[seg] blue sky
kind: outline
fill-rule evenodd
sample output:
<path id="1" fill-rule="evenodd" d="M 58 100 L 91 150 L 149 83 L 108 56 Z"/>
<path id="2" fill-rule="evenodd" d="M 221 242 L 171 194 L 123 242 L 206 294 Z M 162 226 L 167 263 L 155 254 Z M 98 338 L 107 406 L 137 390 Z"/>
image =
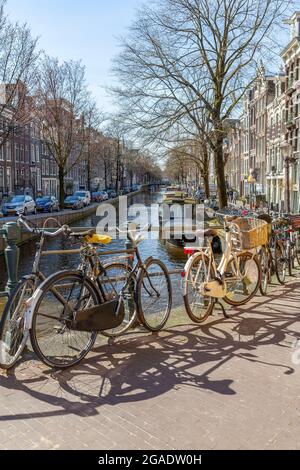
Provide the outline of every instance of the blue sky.
<path id="1" fill-rule="evenodd" d="M 98 103 L 99 107 L 108 112 L 112 109 L 111 100 L 101 87 L 107 85 L 111 82 L 110 72 L 111 60 L 118 51 L 118 37 L 126 33 L 126 29 L 134 18 L 135 14 L 135 8 L 140 4 L 142 0 L 7 0 L 6 11 L 12 20 L 16 20 L 22 23 L 28 23 L 34 35 L 40 37 L 40 47 L 49 54 L 64 59 L 82 59 L 86 66 L 87 78 L 90 88 Z"/>

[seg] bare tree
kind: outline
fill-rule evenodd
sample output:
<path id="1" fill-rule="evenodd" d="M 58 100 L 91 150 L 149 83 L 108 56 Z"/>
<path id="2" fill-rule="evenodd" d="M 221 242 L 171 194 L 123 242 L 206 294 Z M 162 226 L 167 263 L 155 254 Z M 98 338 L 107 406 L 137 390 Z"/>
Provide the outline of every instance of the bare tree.
<path id="1" fill-rule="evenodd" d="M 256 66 L 262 59 L 270 61 L 278 51 L 276 42 L 283 15 L 288 14 L 288 10 L 292 3 L 286 0 L 161 0 L 150 7 L 144 6 L 140 11 L 127 39 L 123 40 L 122 50 L 115 62 L 114 70 L 121 84 L 113 90 L 121 99 L 121 105 L 125 111 L 123 116 L 130 120 L 132 126 L 137 128 L 141 136 L 168 140 L 170 134 L 177 125 L 186 130 L 186 139 L 189 134 L 188 126 L 193 127 L 193 133 L 203 133 L 212 150 L 218 185 L 219 204 L 223 208 L 227 203 L 223 151 L 224 121 L 230 117 L 239 104 L 251 82 L 250 76 L 255 77 Z M 203 126 L 203 112 L 210 127 L 208 133 Z"/>
<path id="2" fill-rule="evenodd" d="M 90 192 L 91 190 L 92 170 L 99 166 L 99 153 L 101 150 L 101 145 L 103 137 L 100 131 L 100 126 L 103 121 L 103 117 L 94 101 L 91 98 L 86 105 L 86 109 L 83 115 L 84 117 L 84 134 L 85 148 L 83 154 L 83 158 L 85 162 L 86 169 L 87 183 L 87 188 Z"/>
<path id="3" fill-rule="evenodd" d="M 89 113 L 89 97 L 86 86 L 85 79 L 85 69 L 81 62 L 76 62 L 72 61 L 59 63 L 58 59 L 45 57 L 40 68 L 39 83 L 35 99 L 35 115 L 42 131 L 44 142 L 48 149 L 49 153 L 54 159 L 58 167 L 60 205 L 64 202 L 65 191 L 64 182 L 65 178 L 76 164 L 83 158 L 86 145 L 87 135 L 85 125 L 85 115 Z"/>
<path id="4" fill-rule="evenodd" d="M 5 0 L 0 0 L 0 115 L 3 120 L 0 127 L 0 146 L 4 145 L 17 127 L 22 127 L 29 123 L 31 119 L 31 100 L 27 97 L 32 91 L 36 82 L 36 68 L 38 55 L 37 46 L 37 39 L 32 37 L 29 27 L 25 24 L 11 23 L 5 14 Z"/>

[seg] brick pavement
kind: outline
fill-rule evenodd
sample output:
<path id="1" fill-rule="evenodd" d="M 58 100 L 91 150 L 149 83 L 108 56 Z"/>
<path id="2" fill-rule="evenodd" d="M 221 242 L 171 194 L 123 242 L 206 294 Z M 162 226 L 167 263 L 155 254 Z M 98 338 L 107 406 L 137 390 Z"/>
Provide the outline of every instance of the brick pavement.
<path id="1" fill-rule="evenodd" d="M 294 277 L 285 288 L 275 285 L 267 297 L 257 296 L 252 303 L 232 312 L 232 318 L 225 320 L 218 310 L 203 327 L 191 324 L 181 308 L 176 310 L 166 331 L 154 336 L 143 332 L 128 335 L 108 346 L 104 340 L 99 341 L 94 351 L 78 366 L 64 372 L 51 371 L 28 354 L 14 370 L 0 376 L 0 449 L 250 449 L 289 449 L 300 448 L 300 350 L 295 349 L 295 341 L 300 338 L 300 279 Z"/>

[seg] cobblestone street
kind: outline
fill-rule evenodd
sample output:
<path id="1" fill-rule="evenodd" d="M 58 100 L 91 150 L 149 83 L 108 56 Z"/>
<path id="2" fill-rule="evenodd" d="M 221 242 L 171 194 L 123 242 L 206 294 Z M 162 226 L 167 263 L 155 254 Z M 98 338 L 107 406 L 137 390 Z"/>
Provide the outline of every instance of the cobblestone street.
<path id="1" fill-rule="evenodd" d="M 14 370 L 0 376 L 0 449 L 269 449 L 287 449 L 300 448 L 299 426 L 300 400 L 300 347 L 296 348 L 296 342 L 300 337 L 299 306 L 300 298 L 300 280 L 294 276 L 284 288 L 273 285 L 267 297 L 257 296 L 252 303 L 234 311 L 232 319 L 224 319 L 218 310 L 203 327 L 191 324 L 181 308 L 176 310 L 167 329 L 158 335 L 139 333 L 128 335 L 114 344 L 99 341 L 97 346 L 80 365 L 64 372 L 52 371 L 35 360 L 30 353 Z"/>

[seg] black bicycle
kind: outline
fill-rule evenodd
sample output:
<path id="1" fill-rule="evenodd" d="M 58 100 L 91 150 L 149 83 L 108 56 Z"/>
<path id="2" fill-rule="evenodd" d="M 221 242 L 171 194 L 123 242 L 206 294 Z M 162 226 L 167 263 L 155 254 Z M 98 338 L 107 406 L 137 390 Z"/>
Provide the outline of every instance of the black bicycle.
<path id="1" fill-rule="evenodd" d="M 51 367 L 64 368 L 69 367 L 81 361 L 94 345 L 98 333 L 108 331 L 109 336 L 113 335 L 113 330 L 119 328 L 127 317 L 130 324 L 137 320 L 143 324 L 149 331 L 159 331 L 164 327 L 170 315 L 172 303 L 172 290 L 170 277 L 167 268 L 160 260 L 149 257 L 143 263 L 138 246 L 143 237 L 144 228 L 140 233 L 134 234 L 128 230 L 127 235 L 131 242 L 136 260 L 135 264 L 122 274 L 123 282 L 121 289 L 116 289 L 117 283 L 113 273 L 102 264 L 97 253 L 96 245 L 102 241 L 90 232 L 78 233 L 72 233 L 72 237 L 76 238 L 81 244 L 81 261 L 79 269 L 72 271 L 63 271 L 53 274 L 39 286 L 39 292 L 32 301 L 31 308 L 32 312 L 30 335 L 33 348 L 38 357 L 47 365 Z"/>

